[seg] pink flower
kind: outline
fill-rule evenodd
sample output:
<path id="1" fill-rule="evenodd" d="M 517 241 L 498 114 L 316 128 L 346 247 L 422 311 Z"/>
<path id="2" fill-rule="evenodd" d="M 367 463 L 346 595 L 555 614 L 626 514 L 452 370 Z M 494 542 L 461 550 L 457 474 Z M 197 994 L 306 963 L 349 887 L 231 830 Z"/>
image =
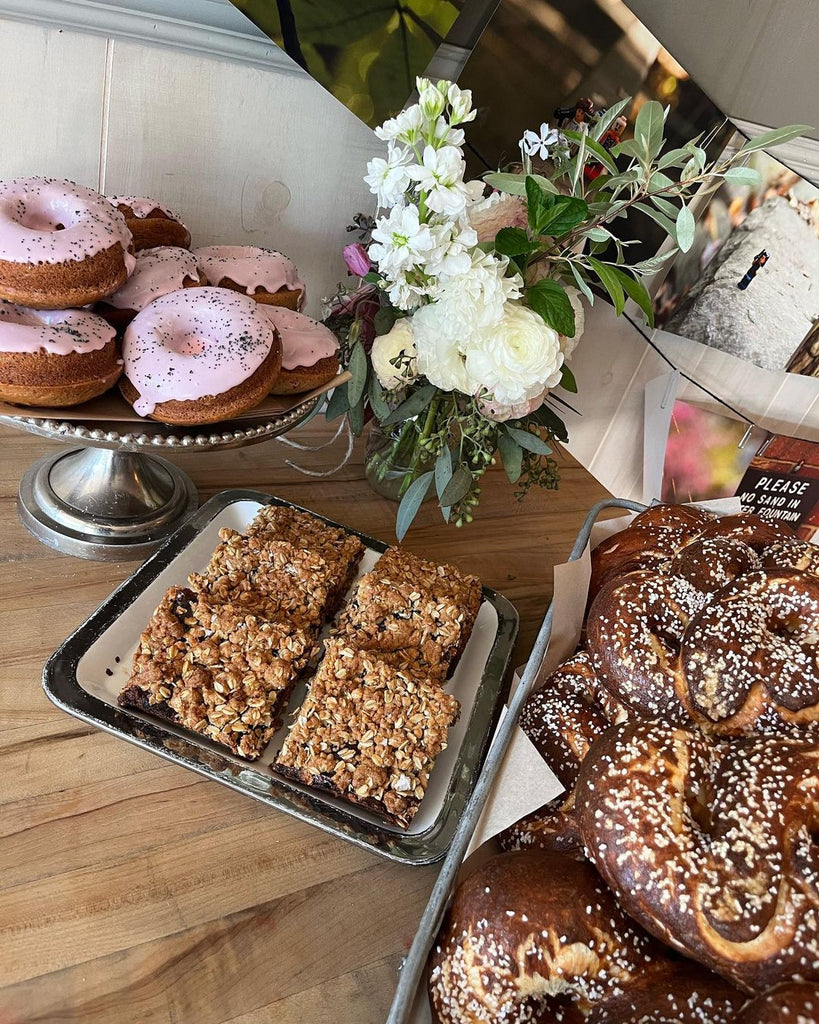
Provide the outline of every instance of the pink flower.
<path id="1" fill-rule="evenodd" d="M 468 207 L 467 214 L 470 226 L 477 232 L 479 243 L 493 241 L 499 230 L 504 227 L 513 227 L 526 228 L 528 222 L 526 205 L 520 198 L 495 192 L 485 199 L 480 200 Z"/>
<path id="2" fill-rule="evenodd" d="M 485 418 L 497 422 L 504 422 L 511 419 L 522 419 L 534 412 L 542 405 L 549 390 L 548 388 L 532 399 L 513 405 L 503 405 L 482 397 L 477 397 L 477 405 L 480 412 Z"/>
<path id="3" fill-rule="evenodd" d="M 362 277 L 368 273 L 371 267 L 371 263 L 366 250 L 361 243 L 354 243 L 344 247 L 343 252 L 344 261 L 351 274 Z"/>

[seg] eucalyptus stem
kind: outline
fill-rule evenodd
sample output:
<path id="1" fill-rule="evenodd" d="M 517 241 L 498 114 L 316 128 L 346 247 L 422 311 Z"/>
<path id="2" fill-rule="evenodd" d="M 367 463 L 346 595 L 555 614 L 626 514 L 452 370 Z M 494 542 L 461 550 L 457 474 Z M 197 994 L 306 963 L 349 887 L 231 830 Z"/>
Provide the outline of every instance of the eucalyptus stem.
<path id="1" fill-rule="evenodd" d="M 404 477 L 398 494 L 399 498 L 403 497 L 413 480 L 415 472 L 424 453 L 423 443 L 428 439 L 432 431 L 441 401 L 441 396 L 439 392 L 432 400 L 428 409 L 421 433 L 415 445 L 408 470 Z"/>
<path id="2" fill-rule="evenodd" d="M 414 422 L 410 419 L 403 423 L 397 436 L 393 441 L 385 455 L 378 453 L 375 457 L 379 463 L 376 478 L 379 483 L 382 482 L 387 473 L 393 464 L 392 460 L 396 458 L 401 447 L 409 434 L 414 428 Z"/>

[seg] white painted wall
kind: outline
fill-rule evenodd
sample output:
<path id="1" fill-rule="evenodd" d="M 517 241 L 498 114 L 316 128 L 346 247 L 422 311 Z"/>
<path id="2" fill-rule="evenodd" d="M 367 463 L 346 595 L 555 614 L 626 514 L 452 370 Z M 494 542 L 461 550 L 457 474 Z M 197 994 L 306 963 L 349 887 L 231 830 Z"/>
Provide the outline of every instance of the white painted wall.
<path id="1" fill-rule="evenodd" d="M 181 212 L 197 244 L 228 243 L 268 245 L 293 257 L 308 287 L 308 311 L 318 312 L 321 301 L 346 274 L 340 250 L 350 240 L 344 229 L 356 212 L 372 210 L 372 198 L 362 180 L 367 159 L 381 146 L 372 131 L 310 78 L 283 67 L 260 67 L 256 61 L 214 58 L 161 45 L 0 18 L 0 178 L 38 174 L 69 178 L 111 194 L 149 195 Z"/>

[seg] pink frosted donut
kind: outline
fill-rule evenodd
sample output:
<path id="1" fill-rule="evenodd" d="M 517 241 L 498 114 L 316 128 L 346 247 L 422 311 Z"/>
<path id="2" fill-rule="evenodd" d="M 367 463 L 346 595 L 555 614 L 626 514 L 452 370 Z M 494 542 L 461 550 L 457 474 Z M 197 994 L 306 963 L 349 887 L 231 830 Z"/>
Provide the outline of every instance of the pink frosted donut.
<path id="1" fill-rule="evenodd" d="M 114 292 L 123 284 L 133 269 L 132 238 L 123 216 L 100 193 L 69 181 L 35 177 L 0 182 L 0 297 L 32 308 L 57 309 L 86 305 Z"/>
<path id="2" fill-rule="evenodd" d="M 113 328 L 100 317 L 84 310 L 41 311 L 2 301 L 0 305 L 0 398 L 20 405 L 65 407 L 89 400 L 110 388 L 120 376 L 122 367 L 116 351 Z"/>
<path id="3" fill-rule="evenodd" d="M 119 331 L 124 330 L 136 314 L 157 298 L 182 288 L 207 284 L 204 274 L 199 270 L 195 256 L 189 250 L 179 247 L 167 246 L 141 250 L 137 253 L 135 270 L 122 288 L 96 305 L 96 312 L 103 316 Z"/>
<path id="4" fill-rule="evenodd" d="M 272 394 L 283 395 L 309 391 L 326 383 L 335 377 L 339 369 L 338 340 L 331 330 L 319 322 L 301 313 L 281 306 L 261 305 L 260 307 L 273 323 L 279 332 L 282 344 L 282 367 L 281 372 L 272 389 Z"/>
<path id="5" fill-rule="evenodd" d="M 123 196 L 115 196 L 108 199 L 125 217 L 128 226 L 134 237 L 134 247 L 136 251 L 163 246 L 189 247 L 191 240 L 190 232 L 178 214 L 155 200 L 145 197 Z"/>
<path id="6" fill-rule="evenodd" d="M 305 287 L 293 262 L 285 255 L 275 250 L 252 246 L 228 245 L 213 245 L 193 250 L 210 284 L 233 289 L 251 296 L 259 303 L 282 306 L 296 310 L 302 308 L 306 294 Z"/>
<path id="7" fill-rule="evenodd" d="M 275 328 L 252 299 L 223 288 L 204 287 L 179 290 L 163 296 L 146 306 L 127 327 L 123 342 L 124 375 L 119 388 L 138 414 L 163 422 L 184 425 L 196 425 L 230 419 L 259 404 L 270 391 L 281 365 L 281 344 Z"/>

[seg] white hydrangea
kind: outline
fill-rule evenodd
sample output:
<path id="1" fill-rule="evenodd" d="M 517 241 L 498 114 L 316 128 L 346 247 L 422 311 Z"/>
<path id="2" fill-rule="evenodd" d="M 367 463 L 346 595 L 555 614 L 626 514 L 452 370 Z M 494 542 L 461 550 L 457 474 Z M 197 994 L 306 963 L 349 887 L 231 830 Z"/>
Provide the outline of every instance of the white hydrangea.
<path id="1" fill-rule="evenodd" d="M 459 391 L 470 394 L 470 379 L 466 371 L 463 349 L 469 331 L 478 327 L 465 321 L 460 315 L 454 313 L 447 302 L 436 302 L 421 307 L 412 317 L 412 327 L 417 353 L 417 370 L 433 384 L 446 391 Z"/>
<path id="2" fill-rule="evenodd" d="M 539 315 L 527 307 L 510 301 L 505 307 L 501 321 L 494 326 L 471 334 L 465 350 L 465 368 L 471 383 L 470 393 L 487 395 L 491 401 L 502 406 L 514 406 L 531 400 L 559 383 L 563 358 L 557 333 L 547 325 Z"/>

